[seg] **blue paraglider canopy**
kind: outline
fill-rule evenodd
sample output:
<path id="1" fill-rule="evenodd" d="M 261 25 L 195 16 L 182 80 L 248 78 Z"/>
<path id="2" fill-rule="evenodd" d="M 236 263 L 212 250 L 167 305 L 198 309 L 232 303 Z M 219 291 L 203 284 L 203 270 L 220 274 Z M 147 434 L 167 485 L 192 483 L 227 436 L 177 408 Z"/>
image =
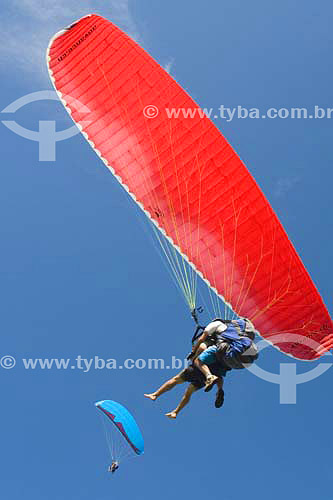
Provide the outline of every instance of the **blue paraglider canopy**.
<path id="1" fill-rule="evenodd" d="M 101 410 L 113 423 L 124 437 L 137 455 L 143 454 L 144 450 L 144 441 L 140 430 L 134 418 L 131 414 L 125 407 L 118 403 L 110 400 L 105 400 L 95 403 L 95 406 Z"/>

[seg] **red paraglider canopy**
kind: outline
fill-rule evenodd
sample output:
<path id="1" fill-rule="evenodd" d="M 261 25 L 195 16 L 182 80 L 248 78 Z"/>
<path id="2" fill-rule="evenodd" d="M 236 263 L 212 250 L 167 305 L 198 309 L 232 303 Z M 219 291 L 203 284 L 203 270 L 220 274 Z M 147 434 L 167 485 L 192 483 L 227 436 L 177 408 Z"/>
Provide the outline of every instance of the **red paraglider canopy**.
<path id="1" fill-rule="evenodd" d="M 198 106 L 171 76 L 165 71 L 133 40 L 110 22 L 96 15 L 89 15 L 53 37 L 48 50 L 48 60 L 50 75 L 62 101 L 94 149 L 133 198 L 219 296 L 223 297 L 239 315 L 250 318 L 263 336 L 286 353 L 302 359 L 314 359 L 333 347 L 333 324 L 320 296 L 277 217 L 255 181 L 240 159 L 216 127 L 206 116 L 197 112 L 188 117 L 176 110 L 185 109 L 197 110 Z"/>

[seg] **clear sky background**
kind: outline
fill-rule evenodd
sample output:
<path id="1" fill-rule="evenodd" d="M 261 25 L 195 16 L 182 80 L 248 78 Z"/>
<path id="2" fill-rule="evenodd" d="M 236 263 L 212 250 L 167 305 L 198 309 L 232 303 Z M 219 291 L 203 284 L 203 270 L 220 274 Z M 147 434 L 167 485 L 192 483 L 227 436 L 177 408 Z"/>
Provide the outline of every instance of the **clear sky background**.
<path id="1" fill-rule="evenodd" d="M 332 369 L 311 382 L 297 387 L 297 405 L 279 405 L 279 388 L 246 372 L 232 373 L 226 380 L 226 403 L 221 411 L 213 407 L 213 394 L 197 393 L 192 403 L 176 421 L 168 421 L 163 413 L 174 408 L 184 389 L 178 388 L 155 403 L 143 399 L 143 393 L 154 389 L 175 370 L 92 370 L 87 373 L 76 370 L 24 370 L 20 358 L 42 357 L 53 358 L 136 358 L 183 357 L 189 350 L 193 326 L 187 309 L 126 195 L 81 135 L 57 145 L 57 162 L 38 162 L 38 144 L 17 136 L 0 124 L 2 159 L 0 173 L 1 356 L 14 355 L 18 364 L 11 370 L 0 369 L 2 385 L 1 404 L 0 493 L 7 500 L 163 499 L 177 498 L 239 500 L 313 499 L 332 500 Z M 191 0 L 137 1 L 7 0 L 1 4 L 3 42 L 0 49 L 1 71 L 0 109 L 25 94 L 53 88 L 46 71 L 45 52 L 50 36 L 83 15 L 94 12 L 107 17 L 137 39 L 144 48 L 179 81 L 202 107 L 234 106 L 259 107 L 332 107 L 332 2 L 240 0 L 200 2 Z M 332 314 L 332 125 L 330 120 L 286 120 L 237 120 L 217 123 L 265 192 L 293 242 Z M 102 399 L 113 399 L 126 405 L 135 415 L 145 436 L 146 454 L 124 464 L 112 478 L 107 473 L 108 455 L 101 425 L 93 402 Z M 67 128 L 71 122 L 60 102 L 45 101 L 24 106 L 13 118 L 23 126 L 37 130 L 39 120 L 57 120 L 57 129 Z M 294 362 L 270 347 L 261 356 L 260 366 L 278 374 L 280 363 Z M 301 374 L 314 366 L 298 361 L 297 370 Z M 0 119 L 14 119 L 7 113 Z"/>

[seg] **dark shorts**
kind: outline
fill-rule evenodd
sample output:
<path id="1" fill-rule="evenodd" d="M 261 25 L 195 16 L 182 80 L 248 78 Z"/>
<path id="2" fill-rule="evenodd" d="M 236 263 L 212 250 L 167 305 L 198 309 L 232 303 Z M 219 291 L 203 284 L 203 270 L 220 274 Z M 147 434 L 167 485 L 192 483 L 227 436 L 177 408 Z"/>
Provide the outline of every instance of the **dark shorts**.
<path id="1" fill-rule="evenodd" d="M 185 382 L 191 383 L 194 386 L 198 389 L 204 388 L 205 384 L 205 378 L 201 371 L 194 366 L 193 365 L 189 365 L 189 366 L 181 371 L 179 375 L 181 379 Z"/>
<path id="2" fill-rule="evenodd" d="M 206 381 L 205 377 L 200 370 L 193 365 L 191 365 L 181 371 L 179 375 L 184 382 L 190 383 L 198 389 L 202 389 L 205 385 Z M 215 363 L 209 366 L 211 373 L 215 375 L 220 377 L 224 377 L 229 369 L 225 367 L 219 363 Z"/>

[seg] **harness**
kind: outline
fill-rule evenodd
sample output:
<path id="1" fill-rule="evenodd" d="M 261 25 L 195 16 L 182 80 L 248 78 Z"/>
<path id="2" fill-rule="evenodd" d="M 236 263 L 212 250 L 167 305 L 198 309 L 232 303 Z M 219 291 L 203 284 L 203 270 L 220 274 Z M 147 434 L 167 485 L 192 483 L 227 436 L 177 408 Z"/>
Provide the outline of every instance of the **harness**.
<path id="1" fill-rule="evenodd" d="M 191 340 L 192 344 L 198 339 L 205 329 L 205 327 L 199 324 L 198 315 L 198 313 L 202 313 L 203 312 L 203 308 L 201 306 L 198 308 L 196 308 L 191 311 L 191 314 L 193 319 L 196 324 L 196 329 Z"/>
<path id="2" fill-rule="evenodd" d="M 258 352 L 253 340 L 254 340 L 256 331 L 252 323 L 247 319 L 241 318 L 237 320 L 227 320 L 220 318 L 216 318 L 212 321 L 219 321 L 227 326 L 226 330 L 220 333 L 216 333 L 216 344 L 218 349 L 217 354 L 217 358 L 222 360 L 231 368 L 241 369 L 246 364 L 251 364 L 254 360 L 258 358 Z M 191 313 L 192 317 L 196 324 L 196 329 L 192 338 L 192 343 L 195 342 L 205 329 L 206 328 L 199 324 L 198 313 L 202 312 L 203 308 L 193 309 Z"/>
<path id="3" fill-rule="evenodd" d="M 258 351 L 253 341 L 255 336 L 255 330 L 253 325 L 249 320 L 240 318 L 239 320 L 230 321 L 227 330 L 217 335 L 218 340 L 217 345 L 217 359 L 222 358 L 229 368 L 241 369 L 248 365 L 253 363 L 258 357 Z M 224 320 L 219 320 L 224 323 Z"/>

